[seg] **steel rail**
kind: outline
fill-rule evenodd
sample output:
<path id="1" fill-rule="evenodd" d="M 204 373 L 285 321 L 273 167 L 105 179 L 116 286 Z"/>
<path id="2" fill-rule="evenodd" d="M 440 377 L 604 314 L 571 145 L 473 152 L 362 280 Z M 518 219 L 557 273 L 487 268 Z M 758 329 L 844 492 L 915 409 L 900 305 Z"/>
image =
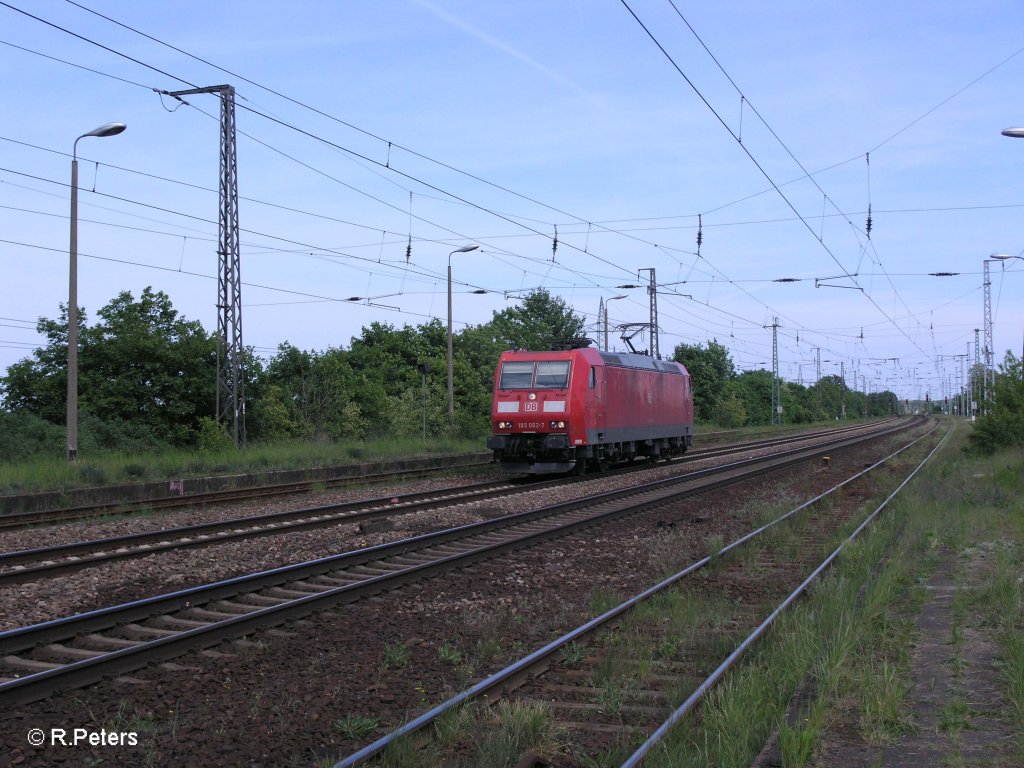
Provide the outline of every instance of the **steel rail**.
<path id="1" fill-rule="evenodd" d="M 114 561 L 142 557 L 169 550 L 210 546 L 233 540 L 274 535 L 298 530 L 359 522 L 398 513 L 407 514 L 432 506 L 421 502 L 425 499 L 439 500 L 437 506 L 448 506 L 498 495 L 505 489 L 512 490 L 517 480 L 507 479 L 466 486 L 306 508 L 139 533 L 9 552 L 0 555 L 0 586 L 59 575 Z M 678 463 L 702 460 L 780 445 L 799 443 L 826 435 L 836 435 L 865 430 L 864 424 L 853 427 L 792 435 L 696 452 L 677 458 Z M 586 481 L 585 477 L 571 476 L 547 481 L 532 479 L 519 490 L 529 492 L 570 482 Z M 605 477 L 648 467 L 648 463 L 614 470 Z M 880 421 L 875 427 L 889 423 Z"/>
<path id="2" fill-rule="evenodd" d="M 652 747 L 661 741 L 676 724 L 691 711 L 705 695 L 743 656 L 756 641 L 762 637 L 782 613 L 806 591 L 832 564 L 846 546 L 859 536 L 918 473 L 945 443 L 952 432 L 951 426 L 940 441 L 919 464 L 881 504 L 863 520 L 851 534 L 811 572 L 797 588 L 791 593 L 730 654 L 640 747 L 623 764 L 619 768 L 636 768 Z"/>
<path id="3" fill-rule="evenodd" d="M 716 552 L 703 558 L 626 601 L 556 639 L 506 668 L 502 669 L 336 763 L 332 768 L 352 768 L 381 753 L 392 743 L 423 729 L 443 714 L 473 699 L 514 687 L 515 682 L 525 677 L 564 647 L 608 626 L 636 606 L 710 564 L 715 559 L 745 544 L 804 510 L 820 502 L 847 485 L 876 469 L 930 435 L 936 429 L 937 425 L 930 431 L 831 488 L 804 502 L 788 512 L 733 541 Z M 891 499 L 908 481 L 908 477 L 890 497 Z M 863 530 L 864 523 L 857 530 Z"/>
<path id="4" fill-rule="evenodd" d="M 121 500 L 113 502 L 0 514 L 0 530 L 14 530 L 37 525 L 85 520 L 106 515 L 127 515 L 141 510 L 164 509 L 301 493 L 316 487 L 334 487 L 369 482 L 382 482 L 396 478 L 419 476 L 446 471 L 453 467 L 447 466 L 412 467 L 396 471 L 268 484 L 244 489 L 226 489 L 177 495 L 168 495 L 139 500 Z M 849 425 L 836 430 L 822 430 L 784 437 L 778 437 L 722 448 L 713 448 L 691 452 L 683 460 L 761 447 L 803 439 L 809 439 L 814 436 L 863 428 L 865 425 Z M 460 465 L 459 469 L 475 469 L 494 465 L 492 460 Z"/>
<path id="5" fill-rule="evenodd" d="M 233 540 L 273 535 L 311 528 L 357 523 L 378 518 L 482 500 L 522 487 L 511 480 L 499 480 L 454 488 L 425 491 L 306 508 L 119 536 L 10 552 L 0 555 L 0 585 L 61 574 L 116 560 L 145 556 L 163 551 L 213 545 Z M 521 488 L 526 490 L 540 489 L 547 486 L 542 483 Z M 22 563 L 41 563 L 31 567 L 14 568 Z M 57 558 L 73 558 L 62 562 Z"/>
<path id="6" fill-rule="evenodd" d="M 361 483 L 378 483 L 405 477 L 412 477 L 446 472 L 454 469 L 476 469 L 491 466 L 493 462 L 488 459 L 465 464 L 407 468 L 398 470 L 348 476 L 339 476 L 266 484 L 245 488 L 223 489 L 182 494 L 172 494 L 145 499 L 129 500 L 18 512 L 0 515 L 0 530 L 17 529 L 35 525 L 82 520 L 109 515 L 126 515 L 140 510 L 161 509 L 234 501 L 271 496 L 284 496 L 306 492 L 319 487 L 331 488 Z"/>
<path id="7" fill-rule="evenodd" d="M 677 498 L 704 491 L 711 482 L 723 484 L 776 469 L 901 430 L 910 424 L 867 435 L 847 436 L 838 442 L 795 449 L 770 458 L 745 459 L 723 467 L 712 468 L 546 508 L 424 535 L 392 543 L 258 573 L 0 633 L 0 653 L 6 665 L 46 669 L 0 683 L 0 704 L 9 705 L 35 700 L 68 687 L 79 686 L 239 636 L 265 626 L 279 624 L 341 602 L 349 602 L 412 581 L 599 524 Z M 179 630 L 152 630 L 165 636 L 109 652 L 87 651 L 91 657 L 62 665 L 21 659 L 13 654 L 44 646 L 69 653 L 59 642 L 114 627 L 123 627 L 168 612 Z M 304 590 L 290 590 L 296 599 L 264 598 L 279 603 L 263 609 L 248 603 L 244 614 L 228 614 L 201 608 L 215 601 L 315 577 L 327 578 L 343 566 L 365 567 L 372 560 L 391 571 L 382 575 L 379 570 L 368 570 L 357 583 L 322 588 L 303 582 Z M 513 526 L 521 527 L 523 533 L 505 532 L 499 542 L 478 540 Z M 203 622 L 172 616 L 200 610 Z M 672 487 L 701 480 L 709 481 L 704 487 L 679 489 Z M 463 541 L 463 551 L 452 551 L 456 541 L 473 535 L 478 541 Z M 418 549 L 431 559 L 408 565 Z M 554 515 L 561 516 L 539 529 L 537 523 Z M 181 623 L 195 628 L 181 630 Z"/>

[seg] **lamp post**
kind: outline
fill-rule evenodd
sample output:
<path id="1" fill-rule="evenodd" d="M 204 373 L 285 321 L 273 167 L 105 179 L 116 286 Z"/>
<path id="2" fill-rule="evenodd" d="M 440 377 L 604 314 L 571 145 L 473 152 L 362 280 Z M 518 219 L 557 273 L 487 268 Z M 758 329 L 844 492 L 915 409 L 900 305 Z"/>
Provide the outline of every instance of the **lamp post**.
<path id="1" fill-rule="evenodd" d="M 1018 127 L 1011 127 L 1005 129 L 1001 132 L 1003 136 L 1014 138 L 1024 138 L 1024 128 Z M 1014 257 L 1004 254 L 992 254 L 992 258 L 1000 259 L 1015 258 L 1023 258 L 1019 256 Z M 1022 344 L 1021 373 L 1022 381 L 1024 381 L 1024 344 Z"/>
<path id="2" fill-rule="evenodd" d="M 77 268 L 77 219 L 78 183 L 77 143 L 83 137 L 106 137 L 116 135 L 124 131 L 127 126 L 122 122 L 110 122 L 78 137 L 73 144 L 73 155 L 71 173 L 69 276 L 68 334 L 67 409 L 67 461 L 74 462 L 77 457 L 77 349 L 78 345 Z"/>
<path id="3" fill-rule="evenodd" d="M 625 294 L 610 297 L 605 303 L 604 312 L 605 315 L 604 320 L 604 348 L 607 352 L 609 348 L 609 316 L 608 303 L 613 300 L 623 299 L 629 297 Z"/>
<path id="4" fill-rule="evenodd" d="M 448 413 L 450 426 L 454 428 L 453 365 L 452 326 L 452 281 L 451 256 L 457 253 L 464 253 L 474 251 L 480 247 L 477 243 L 452 250 L 448 257 L 447 282 L 447 372 Z"/>

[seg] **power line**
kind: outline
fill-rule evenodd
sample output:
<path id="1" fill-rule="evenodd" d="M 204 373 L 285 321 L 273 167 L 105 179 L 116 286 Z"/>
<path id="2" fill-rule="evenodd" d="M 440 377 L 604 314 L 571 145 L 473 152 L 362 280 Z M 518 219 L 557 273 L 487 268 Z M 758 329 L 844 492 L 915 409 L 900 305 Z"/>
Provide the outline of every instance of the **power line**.
<path id="1" fill-rule="evenodd" d="M 528 236 L 535 236 L 546 237 L 550 239 L 550 236 L 543 232 L 538 229 L 534 228 Z M 564 269 L 569 272 L 573 274 L 583 274 L 576 270 L 573 269 L 567 265 L 566 265 L 560 263 L 556 266 L 560 269 Z M 709 301 L 706 306 L 710 311 L 717 312 L 722 312 L 724 311 L 713 305 L 711 305 Z M 409 151 L 410 153 L 420 157 L 426 157 L 424 156 L 406 149 L 397 145 L 392 145 L 404 151 Z M 474 176 L 471 174 L 463 174 L 470 178 L 473 178 L 484 183 L 491 184 L 487 181 Z M 732 281 L 727 278 L 722 279 L 724 280 L 718 282 L 724 283 L 735 284 L 742 281 Z M 523 199 L 528 200 L 537 204 L 544 205 L 531 198 L 523 196 L 519 196 Z M 372 136 L 376 139 L 383 142 L 384 139 L 364 131 L 362 132 L 367 135 Z M 502 189 L 507 192 L 511 194 L 516 194 L 497 185 L 490 184 L 495 188 Z M 363 130 L 356 127 L 346 123 L 343 121 L 338 121 L 356 130 Z M 438 163 L 440 166 L 448 168 L 453 168 L 451 169 L 457 171 L 459 170 L 452 167 L 442 163 Z M 743 318 L 739 318 L 746 323 L 755 324 L 754 321 Z M 585 220 L 578 217 L 578 222 L 582 225 Z M 77 6 L 86 10 L 85 7 L 80 5 L 76 3 L 71 3 Z M 615 232 L 614 230 L 609 230 L 610 233 L 623 234 L 619 232 Z M 482 208 L 480 209 L 488 212 L 492 212 L 488 209 Z M 587 255 L 591 255 L 585 250 L 581 251 Z M 524 256 L 515 256 L 518 258 L 529 258 Z M 428 158 L 424 158 L 433 162 L 438 162 Z M 759 302 L 767 309 L 767 305 L 764 305 L 763 302 Z M 284 96 L 281 94 L 277 94 L 287 99 L 288 97 Z M 313 110 L 320 114 L 324 114 L 317 110 Z M 664 247 L 662 246 L 658 246 L 654 244 L 649 244 L 658 247 Z M 535 262 L 539 262 L 539 260 L 531 260 Z M 276 94 L 278 92 L 272 91 L 271 92 Z M 7 2 L 2 4 L 7 5 Z M 460 174 L 464 172 L 459 171 Z M 552 208 L 552 210 L 558 210 L 553 208 Z M 618 266 L 617 264 L 612 266 Z M 671 249 L 674 250 L 679 250 L 677 249 Z M 119 23 L 118 21 L 114 23 Z M 413 178 L 412 176 L 408 178 Z M 568 213 L 564 215 L 569 215 Z M 734 315 L 733 315 L 735 317 L 739 317 Z M 243 80 L 246 78 L 242 78 Z M 125 81 L 128 82 L 130 81 Z M 261 87 L 263 86 L 258 86 Z M 300 102 L 295 102 L 298 103 Z M 370 161 L 373 162 L 375 161 Z M 375 229 L 377 228 L 372 228 Z M 750 297 L 753 298 L 755 297 Z M 812 329 L 807 329 L 810 330 Z"/>

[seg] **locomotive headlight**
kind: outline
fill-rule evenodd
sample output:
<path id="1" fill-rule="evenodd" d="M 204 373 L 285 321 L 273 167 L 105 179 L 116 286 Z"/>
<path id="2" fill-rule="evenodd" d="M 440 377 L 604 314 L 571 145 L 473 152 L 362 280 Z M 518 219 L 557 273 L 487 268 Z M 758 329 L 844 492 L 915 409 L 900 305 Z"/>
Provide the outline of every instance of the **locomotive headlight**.
<path id="1" fill-rule="evenodd" d="M 504 429 L 512 429 L 512 423 L 507 421 L 500 421 L 496 423 L 499 430 Z"/>
<path id="2" fill-rule="evenodd" d="M 566 421 L 550 421 L 550 429 L 564 429 L 566 425 Z"/>

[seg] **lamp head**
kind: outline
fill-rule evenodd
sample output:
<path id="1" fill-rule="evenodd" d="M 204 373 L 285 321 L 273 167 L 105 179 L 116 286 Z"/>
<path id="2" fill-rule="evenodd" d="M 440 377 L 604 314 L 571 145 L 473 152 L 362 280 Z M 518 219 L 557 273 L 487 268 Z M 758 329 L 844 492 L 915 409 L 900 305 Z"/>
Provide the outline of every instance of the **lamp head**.
<path id="1" fill-rule="evenodd" d="M 73 159 L 77 160 L 77 143 L 81 138 L 92 137 L 105 137 L 112 136 L 122 133 L 126 128 L 126 124 L 122 122 L 112 122 L 103 125 L 87 133 L 83 134 L 76 139 L 73 145 Z"/>
<path id="2" fill-rule="evenodd" d="M 122 122 L 112 122 L 103 125 L 83 135 L 82 137 L 106 137 L 119 134 L 126 129 L 126 124 Z"/>

